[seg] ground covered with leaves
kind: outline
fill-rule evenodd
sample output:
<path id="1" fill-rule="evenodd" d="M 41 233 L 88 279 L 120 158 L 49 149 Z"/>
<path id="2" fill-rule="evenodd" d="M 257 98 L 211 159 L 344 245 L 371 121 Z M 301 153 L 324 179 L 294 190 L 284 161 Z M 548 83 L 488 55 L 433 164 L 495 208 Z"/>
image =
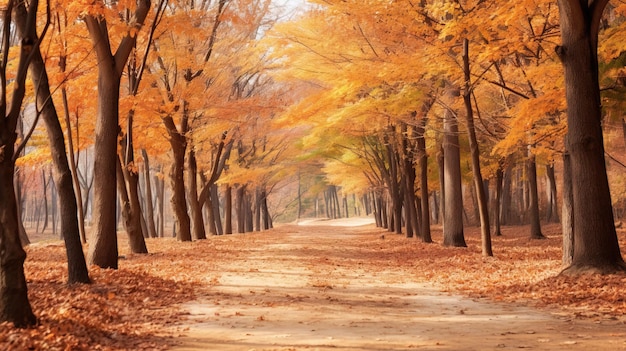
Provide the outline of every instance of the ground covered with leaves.
<path id="1" fill-rule="evenodd" d="M 37 243 L 27 248 L 28 257 L 25 266 L 31 303 L 40 325 L 29 329 L 16 329 L 7 324 L 0 324 L 0 350 L 155 350 L 171 348 L 179 343 L 178 337 L 185 334 L 188 313 L 181 305 L 193 301 L 209 287 L 220 282 L 202 273 L 219 271 L 220 267 L 246 255 L 259 245 L 280 244 L 281 236 L 294 230 L 294 226 L 282 226 L 269 232 L 219 237 L 192 243 L 181 243 L 171 239 L 150 239 L 147 243 L 150 255 L 129 255 L 121 237 L 120 270 L 89 269 L 93 284 L 67 286 L 65 254 L 62 242 L 53 240 Z M 311 266 L 332 265 L 383 272 L 390 269 L 403 271 L 417 282 L 431 284 L 439 290 L 489 300 L 520 303 L 549 309 L 573 318 L 583 318 L 619 320 L 626 312 L 626 302 L 623 292 L 626 287 L 626 275 L 567 277 L 557 276 L 561 269 L 561 240 L 558 225 L 544 226 L 545 240 L 530 240 L 528 227 L 506 227 L 503 236 L 494 238 L 494 257 L 483 258 L 480 253 L 479 229 L 466 228 L 467 248 L 451 248 L 440 245 L 441 229 L 433 228 L 434 244 L 427 244 L 369 226 L 350 229 L 323 227 L 324 231 L 335 230 L 340 234 L 350 233 L 350 238 L 340 247 L 307 247 L 298 254 L 307 257 Z M 335 283 L 327 281 L 328 277 L 322 276 L 312 280 L 330 289 Z M 619 231 L 620 241 L 624 244 L 626 232 Z M 252 272 L 255 267 L 242 267 L 244 271 Z M 313 226 L 306 230 L 321 230 Z"/>

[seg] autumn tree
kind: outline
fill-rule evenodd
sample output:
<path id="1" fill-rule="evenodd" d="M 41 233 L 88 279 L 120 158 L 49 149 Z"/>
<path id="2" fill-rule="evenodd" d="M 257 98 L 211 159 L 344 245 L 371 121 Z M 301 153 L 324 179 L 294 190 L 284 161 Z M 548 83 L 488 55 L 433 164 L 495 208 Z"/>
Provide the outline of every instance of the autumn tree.
<path id="1" fill-rule="evenodd" d="M 561 31 L 562 45 L 555 48 L 564 66 L 568 115 L 568 152 L 570 157 L 573 207 L 574 254 L 572 264 L 563 272 L 567 274 L 578 274 L 589 271 L 607 273 L 626 270 L 626 266 L 621 255 L 617 238 L 604 156 L 604 143 L 601 124 L 602 118 L 598 71 L 598 35 L 602 14 L 609 0 L 595 0 L 587 3 L 569 0 L 558 0 L 561 19 Z"/>
<path id="2" fill-rule="evenodd" d="M 54 168 L 55 180 L 61 208 L 61 232 L 65 243 L 68 262 L 68 283 L 86 283 L 90 282 L 81 243 L 79 225 L 77 214 L 78 210 L 75 194 L 72 182 L 72 177 L 66 153 L 64 136 L 52 97 L 45 63 L 38 46 L 32 50 L 32 61 L 30 65 L 31 78 L 36 86 L 37 113 L 41 113 L 42 118 L 46 124 Z M 34 42 L 40 42 L 35 32 L 28 30 L 28 23 L 29 15 L 26 6 L 22 1 L 16 4 L 15 17 L 15 22 L 23 40 Z M 31 35 L 30 39 L 25 35 Z"/>
<path id="3" fill-rule="evenodd" d="M 10 322 L 19 327 L 24 327 L 36 324 L 37 320 L 32 311 L 28 297 L 23 265 L 26 255 L 19 238 L 19 222 L 14 184 L 16 129 L 22 110 L 22 105 L 26 91 L 25 83 L 29 65 L 33 58 L 33 49 L 38 50 L 40 40 L 32 41 L 36 37 L 38 1 L 34 0 L 30 2 L 27 13 L 26 26 L 22 36 L 18 53 L 19 59 L 14 72 L 8 71 L 9 66 L 9 52 L 15 44 L 11 39 L 13 32 L 12 25 L 12 17 L 17 5 L 15 1 L 9 1 L 0 10 L 2 17 L 2 28 L 1 37 L 2 58 L 0 62 L 0 86 L 2 95 L 0 97 L 0 110 L 2 114 L 0 121 L 0 199 L 0 267 L 0 320 Z M 40 37 L 44 36 L 49 22 L 47 22 Z M 9 79 L 13 80 L 10 87 L 8 84 Z M 8 90 L 12 90 L 12 95 L 9 96 Z"/>
<path id="4" fill-rule="evenodd" d="M 89 262 L 104 268 L 118 268 L 118 257 L 116 223 L 116 187 L 117 144 L 119 125 L 119 103 L 121 78 L 127 61 L 136 41 L 137 32 L 142 26 L 144 21 L 148 14 L 151 3 L 149 0 L 139 0 L 129 9 L 133 14 L 131 23 L 122 35 L 117 48 L 112 53 L 112 42 L 107 17 L 100 10 L 108 8 L 104 3 L 99 2 L 91 7 L 89 13 L 84 17 L 98 61 L 98 111 L 95 135 L 94 182 L 94 218 L 93 231 L 89 248 Z"/>

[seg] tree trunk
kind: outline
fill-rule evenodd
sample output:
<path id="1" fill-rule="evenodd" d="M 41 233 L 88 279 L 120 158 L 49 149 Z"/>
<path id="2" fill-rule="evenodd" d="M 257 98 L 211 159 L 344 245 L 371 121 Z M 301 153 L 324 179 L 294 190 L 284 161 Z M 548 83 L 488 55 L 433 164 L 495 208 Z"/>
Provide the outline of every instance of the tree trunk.
<path id="1" fill-rule="evenodd" d="M 512 210 L 512 180 L 514 168 L 513 162 L 509 162 L 506 167 L 503 174 L 502 196 L 500 212 L 501 224 L 503 225 L 507 225 L 511 224 Z"/>
<path id="2" fill-rule="evenodd" d="M 463 222 L 463 204 L 461 180 L 459 136 L 458 126 L 456 117 L 452 111 L 445 111 L 444 116 L 444 134 L 443 138 L 444 160 L 444 207 L 445 205 L 443 233 L 444 238 L 443 243 L 446 246 L 467 247 L 464 237 Z M 458 96 L 458 91 L 454 91 L 448 95 Z"/>
<path id="3" fill-rule="evenodd" d="M 245 202 L 245 186 L 239 185 L 236 190 L 235 203 L 237 219 L 237 233 L 245 233 L 245 213 L 246 215 L 244 200 Z"/>
<path id="4" fill-rule="evenodd" d="M 474 124 L 473 110 L 471 102 L 471 83 L 469 57 L 469 41 L 464 38 L 463 47 L 464 51 L 463 55 L 465 82 L 465 87 L 463 97 L 466 110 L 466 118 L 472 162 L 472 169 L 478 204 L 481 228 L 482 256 L 493 256 L 491 238 L 487 193 L 485 190 L 480 165 L 480 156 L 479 147 L 476 135 Z"/>
<path id="5" fill-rule="evenodd" d="M 527 161 L 527 174 L 529 186 L 529 209 L 530 231 L 530 235 L 531 239 L 545 239 L 545 236 L 541 232 L 538 193 L 537 177 L 535 155 L 530 155 Z"/>
<path id="6" fill-rule="evenodd" d="M 145 217 L 147 226 L 148 236 L 151 238 L 157 238 L 157 232 L 154 219 L 154 211 L 153 198 L 150 173 L 150 167 L 149 158 L 146 149 L 141 149 L 142 156 L 144 164 L 144 174 L 146 206 L 145 207 Z"/>
<path id="7" fill-rule="evenodd" d="M 495 221 L 495 236 L 502 236 L 501 227 L 501 210 L 502 206 L 501 205 L 503 182 L 503 162 L 501 161 L 498 166 L 496 173 L 496 181 L 495 188 L 496 192 L 494 208 L 493 212 Z"/>
<path id="8" fill-rule="evenodd" d="M 206 235 L 200 202 L 198 201 L 197 182 L 197 164 L 194 149 L 190 148 L 188 159 L 188 194 L 189 208 L 191 213 L 192 229 L 192 237 L 197 240 L 201 240 L 206 239 Z"/>
<path id="9" fill-rule="evenodd" d="M 23 101 L 26 91 L 26 77 L 32 49 L 38 50 L 38 41 L 22 40 L 19 52 L 19 62 L 12 78 L 12 88 L 13 92 L 9 107 L 5 83 L 6 71 L 2 72 L 3 83 L 2 96 L 0 100 L 0 149 L 0 315 L 0 321 L 13 323 L 17 327 L 25 327 L 35 325 L 37 320 L 33 313 L 29 300 L 23 264 L 26 258 L 26 254 L 20 242 L 19 233 L 19 221 L 14 183 L 16 128 L 21 114 Z M 36 34 L 36 24 L 38 1 L 34 0 L 29 3 L 26 22 L 30 25 L 26 29 L 23 38 L 34 38 Z M 3 12 L 3 25 L 5 30 L 0 33 L 0 42 L 7 44 L 11 33 L 9 29 L 11 20 L 11 6 L 15 5 L 12 0 Z M 6 70 L 6 63 L 2 63 L 2 69 Z"/>
<path id="10" fill-rule="evenodd" d="M 564 266 L 568 266 L 572 263 L 574 252 L 574 233 L 573 228 L 574 224 L 573 213 L 573 195 L 572 182 L 571 167 L 568 150 L 563 155 L 563 195 L 562 213 L 561 217 L 563 244 L 562 262 Z"/>
<path id="11" fill-rule="evenodd" d="M 112 57 L 106 61 L 110 64 L 103 63 L 99 66 L 98 79 L 98 116 L 96 122 L 94 152 L 94 171 L 93 224 L 89 248 L 89 263 L 104 268 L 118 269 L 118 250 L 116 226 L 116 182 L 117 146 L 119 107 L 120 75 L 116 72 Z"/>
<path id="12" fill-rule="evenodd" d="M 575 274 L 588 271 L 608 273 L 626 270 L 626 265 L 621 255 L 615 227 L 604 155 L 601 106 L 598 73 L 597 46 L 599 25 L 602 12 L 608 1 L 598 0 L 590 3 L 571 0 L 559 0 L 562 42 L 564 46 L 556 48 L 564 65 L 568 119 L 568 150 L 570 155 L 573 196 L 574 238 L 574 254 L 572 264 L 563 273 Z"/>
<path id="13" fill-rule="evenodd" d="M 421 224 L 420 237 L 423 243 L 431 243 L 432 239 L 430 229 L 430 211 L 429 200 L 428 177 L 428 164 L 427 160 L 428 156 L 426 151 L 425 128 L 427 121 L 425 116 L 422 116 L 415 131 L 416 131 L 417 138 L 416 142 L 417 148 L 418 161 L 420 172 L 420 188 L 421 210 Z"/>
<path id="14" fill-rule="evenodd" d="M 438 217 L 439 217 L 438 224 L 443 224 L 445 216 L 445 174 L 444 176 L 445 170 L 445 164 L 444 160 L 445 158 L 444 153 L 443 142 L 440 146 L 440 149 L 437 155 L 437 163 L 439 174 L 440 191 L 439 192 L 439 210 Z"/>
<path id="15" fill-rule="evenodd" d="M 224 194 L 224 213 L 225 223 L 224 234 L 233 234 L 232 223 L 232 187 L 227 184 Z"/>
<path id="16" fill-rule="evenodd" d="M 66 152 L 63 133 L 50 92 L 48 78 L 44 62 L 39 49 L 34 51 L 34 56 L 30 66 L 31 78 L 37 88 L 37 100 L 41 107 L 41 116 L 46 126 L 54 169 L 54 176 L 61 207 L 61 230 L 65 244 L 68 263 L 68 283 L 89 283 L 90 281 L 81 242 L 81 230 L 79 224 L 82 220 L 82 208 L 78 210 L 78 201 L 75 195 L 72 179 L 72 175 Z M 25 34 L 27 17 L 26 10 L 23 3 L 19 3 L 16 21 L 19 31 Z M 77 213 L 81 220 L 77 217 Z"/>
<path id="17" fill-rule="evenodd" d="M 210 202 L 208 206 L 212 207 L 212 212 L 214 213 L 214 217 L 216 232 L 217 235 L 222 235 L 224 232 L 220 212 L 220 203 L 217 184 L 212 184 L 210 191 Z"/>
<path id="18" fill-rule="evenodd" d="M 185 152 L 187 145 L 185 136 L 173 131 L 170 135 L 170 142 L 174 159 L 171 167 L 170 174 L 172 185 L 172 196 L 171 201 L 177 223 L 178 223 L 177 240 L 182 241 L 192 241 L 190 218 L 188 214 L 185 192 L 184 175 L 184 166 Z"/>
<path id="19" fill-rule="evenodd" d="M 0 281 L 0 321 L 8 321 L 19 327 L 34 325 L 37 321 L 32 311 L 28 298 L 27 288 L 23 265 L 26 255 L 19 238 L 19 222 L 13 181 L 14 171 L 14 164 L 12 158 L 14 147 L 15 137 L 6 134 L 10 134 L 4 123 L 0 122 L 0 142 L 2 146 L 0 156 L 0 199 L 0 217 L 2 221 L 0 228 L 0 273 L 2 277 Z"/>
<path id="20" fill-rule="evenodd" d="M 548 182 L 548 190 L 549 188 L 548 197 L 548 202 L 547 206 L 548 208 L 547 221 L 554 223 L 559 223 L 559 219 L 557 201 L 557 189 L 555 173 L 554 164 L 553 163 L 546 165 L 546 171 Z"/>
<path id="21" fill-rule="evenodd" d="M 132 253 L 140 253 L 138 254 L 148 253 L 141 227 L 141 219 L 140 215 L 141 211 L 137 200 L 132 200 L 129 195 L 129 186 L 134 186 L 137 190 L 137 174 L 131 175 L 128 169 L 123 169 L 121 162 L 118 158 L 117 169 L 117 182 L 119 198 L 124 227 L 127 233 L 129 246 Z M 131 203 L 137 201 L 136 205 Z"/>

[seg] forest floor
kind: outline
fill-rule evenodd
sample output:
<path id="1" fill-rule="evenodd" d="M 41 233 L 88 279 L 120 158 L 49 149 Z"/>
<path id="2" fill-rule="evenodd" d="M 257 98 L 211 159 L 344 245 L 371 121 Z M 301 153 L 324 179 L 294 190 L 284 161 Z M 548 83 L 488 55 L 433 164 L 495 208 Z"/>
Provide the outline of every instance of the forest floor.
<path id="1" fill-rule="evenodd" d="M 448 248 L 441 245 L 441 228 L 433 228 L 434 244 L 426 244 L 375 228 L 366 218 L 336 221 L 303 221 L 299 224 L 282 225 L 268 232 L 215 237 L 191 243 L 179 243 L 172 239 L 151 239 L 147 241 L 150 255 L 128 254 L 124 238 L 120 238 L 120 269 L 116 271 L 89 268 L 94 284 L 67 286 L 63 245 L 56 239 L 42 241 L 27 247 L 28 257 L 25 265 L 31 303 L 40 323 L 37 327 L 21 330 L 0 323 L 0 350 L 284 350 L 489 350 L 512 349 L 558 350 L 626 350 L 626 275 L 598 276 L 592 275 L 575 278 L 560 277 L 561 239 L 558 225 L 545 225 L 546 240 L 529 240 L 529 227 L 505 227 L 502 237 L 493 238 L 494 257 L 481 257 L 478 228 L 466 228 L 467 248 Z M 621 229 L 619 235 L 622 245 L 626 240 L 626 233 Z"/>

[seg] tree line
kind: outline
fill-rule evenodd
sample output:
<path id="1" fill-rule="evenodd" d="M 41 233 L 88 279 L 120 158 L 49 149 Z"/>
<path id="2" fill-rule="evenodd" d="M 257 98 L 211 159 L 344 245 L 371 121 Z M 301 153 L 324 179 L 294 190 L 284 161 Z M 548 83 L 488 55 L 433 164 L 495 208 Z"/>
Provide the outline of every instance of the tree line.
<path id="1" fill-rule="evenodd" d="M 9 0 L 2 7 L 2 118 L 0 122 L 0 271 L 5 278 L 0 284 L 0 319 L 23 327 L 37 322 L 29 304 L 23 268 L 27 185 L 28 169 L 49 161 L 51 173 L 35 171 L 43 186 L 55 186 L 60 230 L 67 250 L 69 283 L 89 283 L 87 264 L 114 269 L 118 267 L 117 228 L 120 217 L 133 253 L 147 253 L 145 238 L 165 235 L 165 193 L 169 193 L 176 238 L 181 241 L 205 239 L 207 235 L 268 229 L 273 225 L 271 193 L 296 197 L 298 217 L 304 213 L 300 175 L 316 177 L 314 189 L 323 194 L 326 217 L 346 215 L 360 200 L 366 213 L 372 212 L 379 226 L 430 242 L 431 220 L 443 222 L 444 245 L 463 246 L 464 187 L 470 187 L 481 226 L 483 255 L 491 255 L 492 221 L 496 236 L 502 223 L 510 223 L 512 198 L 519 198 L 519 212 L 527 212 L 533 238 L 541 238 L 537 165 L 544 165 L 549 181 L 549 214 L 557 218 L 556 169 L 562 159 L 562 219 L 570 274 L 590 271 L 611 272 L 624 269 L 614 224 L 613 205 L 607 175 L 603 132 L 621 118 L 623 56 L 619 33 L 626 7 L 600 0 L 584 4 L 570 0 L 521 2 L 513 5 L 482 0 L 389 1 L 311 1 L 311 8 L 291 21 L 280 21 L 271 0 L 161 1 L 108 2 Z M 286 180 L 298 177 L 296 195 Z M 515 182 L 522 184 L 520 192 L 511 190 Z M 596 52 L 601 36 L 600 61 Z M 340 204 L 337 186 L 344 196 Z"/>

